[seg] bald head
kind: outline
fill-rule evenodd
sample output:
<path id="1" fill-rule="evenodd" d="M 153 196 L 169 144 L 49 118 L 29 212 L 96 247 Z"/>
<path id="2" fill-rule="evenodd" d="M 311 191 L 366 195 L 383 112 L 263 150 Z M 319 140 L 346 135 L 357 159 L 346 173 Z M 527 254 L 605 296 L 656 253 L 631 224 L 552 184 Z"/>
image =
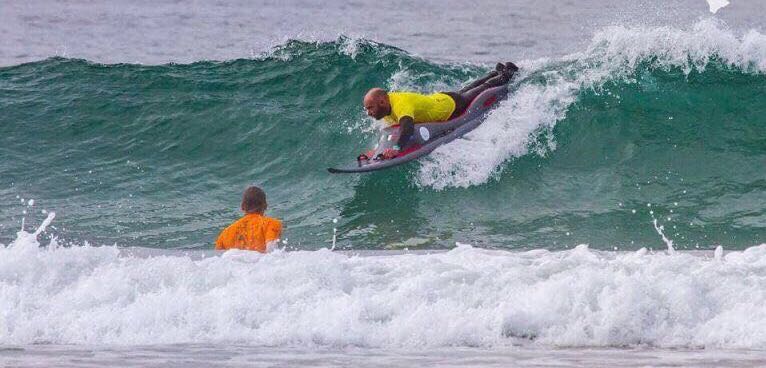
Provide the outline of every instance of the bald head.
<path id="1" fill-rule="evenodd" d="M 368 115 L 376 119 L 380 119 L 390 114 L 391 108 L 387 92 L 380 88 L 371 88 L 366 94 L 363 100 L 364 107 Z"/>
<path id="2" fill-rule="evenodd" d="M 365 101 L 372 100 L 377 100 L 388 97 L 387 96 L 387 92 L 381 88 L 371 88 L 366 94 L 364 98 Z"/>

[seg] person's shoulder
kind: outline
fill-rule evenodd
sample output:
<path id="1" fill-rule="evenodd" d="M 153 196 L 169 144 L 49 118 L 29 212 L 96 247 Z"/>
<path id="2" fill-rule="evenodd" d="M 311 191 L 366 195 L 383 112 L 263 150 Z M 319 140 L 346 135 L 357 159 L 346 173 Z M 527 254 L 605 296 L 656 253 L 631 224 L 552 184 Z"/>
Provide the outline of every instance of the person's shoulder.
<path id="1" fill-rule="evenodd" d="M 416 103 L 421 99 L 424 95 L 414 92 L 393 92 L 389 94 L 389 100 L 392 106 L 396 107 L 399 106 L 410 106 Z"/>
<path id="2" fill-rule="evenodd" d="M 241 218 L 222 229 L 216 241 L 216 246 L 230 246 L 233 241 L 233 239 L 240 230 L 243 218 Z M 219 249 L 224 249 L 223 247 Z"/>
<path id="3" fill-rule="evenodd" d="M 410 98 L 414 97 L 423 96 L 423 94 L 416 92 L 403 91 L 400 91 L 396 92 L 389 92 L 388 94 L 390 99 L 391 97 L 398 98 Z"/>
<path id="4" fill-rule="evenodd" d="M 227 234 L 233 232 L 235 232 L 238 227 L 243 223 L 244 219 L 244 217 L 238 219 L 227 226 L 221 231 L 221 234 Z"/>
<path id="5" fill-rule="evenodd" d="M 238 225 L 248 222 L 248 216 L 242 216 L 231 224 L 228 228 L 232 228 Z"/>
<path id="6" fill-rule="evenodd" d="M 282 223 L 281 220 L 272 217 L 264 216 L 264 218 L 270 225 L 282 227 Z"/>

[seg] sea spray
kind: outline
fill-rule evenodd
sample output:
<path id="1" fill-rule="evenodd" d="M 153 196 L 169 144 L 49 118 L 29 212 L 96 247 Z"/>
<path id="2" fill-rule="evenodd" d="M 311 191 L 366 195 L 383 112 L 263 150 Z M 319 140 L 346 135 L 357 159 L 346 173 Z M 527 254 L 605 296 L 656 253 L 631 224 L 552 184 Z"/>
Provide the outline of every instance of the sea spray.
<path id="1" fill-rule="evenodd" d="M 709 6 L 709 10 L 712 14 L 716 14 L 719 10 L 729 5 L 731 3 L 727 0 L 707 0 Z"/>
<path id="2" fill-rule="evenodd" d="M 39 235 L 45 231 L 55 218 L 55 212 L 52 211 L 47 213 L 46 217 L 37 229 L 31 233 L 25 231 L 24 226 L 26 218 L 22 218 L 21 229 L 16 234 L 16 239 L 8 246 L 14 248 L 28 248 L 30 247 L 35 248 L 39 246 L 38 239 Z M 51 244 L 55 244 L 55 237 L 51 242 Z"/>
<path id="3" fill-rule="evenodd" d="M 652 221 L 653 226 L 658 235 L 660 235 L 660 236 L 662 240 L 666 245 L 668 254 L 673 254 L 675 253 L 675 249 L 673 247 L 673 242 L 672 240 L 667 238 L 664 233 L 664 225 L 658 225 L 658 222 L 656 218 L 653 218 Z"/>
<path id="4" fill-rule="evenodd" d="M 473 346 L 494 347 L 533 343 L 545 346 L 619 346 L 646 345 L 668 347 L 766 348 L 765 282 L 766 244 L 712 258 L 705 253 L 677 252 L 674 256 L 637 252 L 601 252 L 582 245 L 566 251 L 535 250 L 524 252 L 492 251 L 461 245 L 450 251 L 433 254 L 375 255 L 335 252 L 329 250 L 261 253 L 235 250 L 222 253 L 164 250 L 148 252 L 127 248 L 78 246 L 38 249 L 33 238 L 19 236 L 14 245 L 0 250 L 0 343 L 7 345 L 40 343 L 71 344 L 114 344 L 227 343 L 276 346 L 347 346 L 399 348 Z"/>
<path id="5" fill-rule="evenodd" d="M 337 225 L 338 221 L 336 217 L 332 220 L 333 224 L 333 228 L 332 243 L 331 250 L 335 250 L 336 245 L 337 231 Z"/>

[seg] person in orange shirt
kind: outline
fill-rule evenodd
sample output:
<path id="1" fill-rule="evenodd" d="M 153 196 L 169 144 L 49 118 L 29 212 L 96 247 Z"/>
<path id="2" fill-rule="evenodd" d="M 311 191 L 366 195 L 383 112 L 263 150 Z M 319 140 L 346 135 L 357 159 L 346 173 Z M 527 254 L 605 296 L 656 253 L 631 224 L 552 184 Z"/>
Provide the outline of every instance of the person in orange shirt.
<path id="1" fill-rule="evenodd" d="M 244 190 L 241 208 L 245 215 L 240 219 L 223 230 L 218 237 L 215 244 L 215 250 L 241 249 L 246 250 L 254 250 L 263 253 L 267 252 L 269 244 L 278 241 L 281 235 L 282 225 L 280 220 L 264 216 L 264 213 L 267 208 L 267 203 L 265 193 L 259 188 L 255 186 L 251 186 Z"/>

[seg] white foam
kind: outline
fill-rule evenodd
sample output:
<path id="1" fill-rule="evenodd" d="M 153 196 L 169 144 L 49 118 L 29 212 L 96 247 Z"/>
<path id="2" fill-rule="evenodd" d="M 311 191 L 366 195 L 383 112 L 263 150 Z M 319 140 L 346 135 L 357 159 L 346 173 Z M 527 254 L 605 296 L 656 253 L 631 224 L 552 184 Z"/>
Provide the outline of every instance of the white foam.
<path id="1" fill-rule="evenodd" d="M 679 29 L 668 27 L 608 27 L 596 33 L 585 51 L 568 55 L 559 60 L 538 60 L 521 62 L 522 72 L 515 80 L 520 80 L 509 98 L 490 114 L 481 126 L 461 139 L 440 148 L 423 161 L 417 176 L 418 184 L 438 189 L 453 187 L 465 187 L 482 184 L 501 173 L 509 160 L 531 153 L 542 153 L 555 148 L 555 141 L 542 148 L 534 144 L 541 133 L 549 133 L 566 115 L 566 111 L 581 91 L 593 88 L 598 89 L 606 82 L 616 80 L 629 81 L 639 64 L 646 63 L 656 69 L 680 68 L 686 73 L 696 70 L 703 71 L 712 58 L 747 72 L 762 73 L 766 71 L 766 36 L 754 30 L 741 34 L 729 30 L 723 22 L 713 19 L 697 21 L 690 29 Z M 528 82 L 524 79 L 533 75 Z"/>
<path id="2" fill-rule="evenodd" d="M 0 344 L 60 343 L 65 344 L 146 344 L 231 342 L 269 346 L 312 346 L 317 345 L 382 347 L 501 346 L 521 342 L 551 346 L 603 346 L 645 344 L 669 347 L 685 346 L 766 348 L 766 244 L 723 255 L 663 254 L 591 251 L 585 244 L 569 251 L 555 252 L 540 250 L 525 252 L 488 251 L 464 245 L 446 253 L 390 255 L 358 257 L 328 251 L 263 253 L 232 251 L 210 257 L 190 256 L 180 251 L 158 251 L 143 255 L 111 247 L 40 247 L 35 236 L 20 236 L 11 246 L 0 250 Z"/>
<path id="3" fill-rule="evenodd" d="M 707 0 L 709 6 L 709 10 L 712 14 L 716 14 L 719 10 L 729 5 L 731 3 L 727 0 Z"/>
<path id="4" fill-rule="evenodd" d="M 557 121 L 563 118 L 567 107 L 573 102 L 579 85 L 562 79 L 545 85 L 524 84 L 514 91 L 507 100 L 501 103 L 478 128 L 463 138 L 436 149 L 422 164 L 417 178 L 420 185 L 441 189 L 448 187 L 466 187 L 484 183 L 499 171 L 505 161 L 514 157 L 519 157 L 528 153 L 530 146 L 535 139 L 535 134 L 553 127 Z"/>

